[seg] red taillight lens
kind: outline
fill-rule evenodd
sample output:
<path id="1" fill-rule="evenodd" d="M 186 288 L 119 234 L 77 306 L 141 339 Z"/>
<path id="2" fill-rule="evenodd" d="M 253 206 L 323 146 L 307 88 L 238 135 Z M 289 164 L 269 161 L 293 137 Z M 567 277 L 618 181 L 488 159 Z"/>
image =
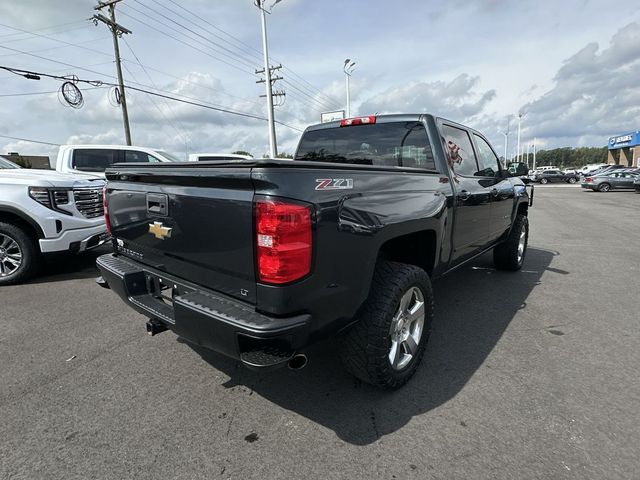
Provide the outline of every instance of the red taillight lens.
<path id="1" fill-rule="evenodd" d="M 103 188 L 103 205 L 104 213 L 106 228 L 107 233 L 110 235 L 112 234 L 111 230 L 110 219 L 108 211 L 107 196 L 107 190 L 106 186 L 104 187 Z"/>
<path id="2" fill-rule="evenodd" d="M 287 203 L 283 201 L 271 199 L 256 201 L 256 240 L 259 281 L 268 283 L 277 284 L 287 283 L 302 278 L 310 272 L 312 252 L 312 232 L 311 211 L 310 207 L 297 204 Z"/>
<path id="3" fill-rule="evenodd" d="M 585 182 L 590 183 L 588 182 L 593 182 L 593 178 L 589 177 L 587 177 L 586 179 L 585 177 Z"/>
<path id="4" fill-rule="evenodd" d="M 345 119 L 341 120 L 340 127 L 350 126 L 357 125 L 372 124 L 376 124 L 376 116 L 366 116 L 364 117 L 358 117 Z"/>

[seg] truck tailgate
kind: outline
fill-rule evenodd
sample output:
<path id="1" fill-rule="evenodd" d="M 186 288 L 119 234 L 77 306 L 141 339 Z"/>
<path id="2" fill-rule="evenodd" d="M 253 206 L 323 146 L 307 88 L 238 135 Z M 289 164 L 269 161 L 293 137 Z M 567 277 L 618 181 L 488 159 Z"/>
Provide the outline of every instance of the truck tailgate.
<path id="1" fill-rule="evenodd" d="M 253 234 L 253 187 L 250 167 L 224 168 L 192 168 L 175 166 L 170 173 L 163 169 L 126 167 L 126 173 L 111 175 L 107 190 L 108 210 L 118 252 L 139 262 L 183 278 L 188 278 L 193 282 L 254 304 L 256 297 Z"/>

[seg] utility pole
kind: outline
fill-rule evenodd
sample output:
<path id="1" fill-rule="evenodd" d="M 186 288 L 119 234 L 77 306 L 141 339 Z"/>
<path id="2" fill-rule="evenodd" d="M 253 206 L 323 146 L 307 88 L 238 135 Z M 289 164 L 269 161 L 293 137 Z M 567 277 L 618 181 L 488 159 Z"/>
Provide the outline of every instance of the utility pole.
<path id="1" fill-rule="evenodd" d="M 271 12 L 267 12 L 265 8 L 266 0 L 255 0 L 255 4 L 260 10 L 261 14 L 262 36 L 265 80 L 264 81 L 266 90 L 267 106 L 267 112 L 269 133 L 270 155 L 273 159 L 277 157 L 277 149 L 275 128 L 272 86 L 271 70 L 269 63 L 266 24 L 266 14 Z M 280 1 L 282 0 L 277 0 L 274 5 Z"/>
<path id="2" fill-rule="evenodd" d="M 343 70 L 345 74 L 346 82 L 346 117 L 349 118 L 351 117 L 350 102 L 350 78 L 355 68 L 356 62 L 351 60 L 352 59 L 347 58 L 344 63 Z"/>
<path id="3" fill-rule="evenodd" d="M 105 1 L 99 1 L 94 10 L 100 11 L 107 6 L 109 11 L 110 19 L 100 13 L 94 14 L 92 18 L 96 26 L 100 22 L 106 24 L 112 32 L 117 72 L 118 82 L 119 86 L 118 91 L 118 101 L 121 105 L 123 118 L 126 141 L 127 145 L 131 145 L 131 138 L 126 98 L 122 72 L 118 38 L 125 34 L 129 34 L 133 32 L 121 26 L 116 22 L 115 13 L 115 4 L 122 0 L 109 0 Z"/>

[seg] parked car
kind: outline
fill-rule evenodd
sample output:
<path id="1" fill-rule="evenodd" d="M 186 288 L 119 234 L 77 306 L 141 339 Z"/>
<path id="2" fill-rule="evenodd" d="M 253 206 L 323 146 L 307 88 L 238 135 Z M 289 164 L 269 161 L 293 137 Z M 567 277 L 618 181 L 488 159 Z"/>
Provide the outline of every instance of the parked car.
<path id="1" fill-rule="evenodd" d="M 9 168 L 0 170 L 0 285 L 24 282 L 36 272 L 42 260 L 42 253 L 67 252 L 77 253 L 99 246 L 108 240 L 103 215 L 103 192 L 104 181 L 71 174 L 64 174 L 49 170 Z"/>
<path id="2" fill-rule="evenodd" d="M 585 178 L 581 185 L 583 188 L 601 192 L 607 192 L 614 189 L 625 189 L 634 188 L 634 181 L 638 178 L 637 174 L 626 172 L 615 171 L 612 172 Z"/>
<path id="3" fill-rule="evenodd" d="M 232 154 L 220 153 L 196 153 L 194 154 L 189 154 L 188 161 L 227 161 L 250 160 L 254 157 L 247 155 Z"/>
<path id="4" fill-rule="evenodd" d="M 523 182 L 503 169 L 493 148 L 478 131 L 428 114 L 364 116 L 311 126 L 302 134 L 294 159 L 255 159 L 216 165 L 196 163 L 117 164 L 107 170 L 106 217 L 114 239 L 115 252 L 98 258 L 102 281 L 135 310 L 150 318 L 146 328 L 153 335 L 169 328 L 186 340 L 237 359 L 250 368 L 267 368 L 285 365 L 299 369 L 306 363 L 305 348 L 323 338 L 340 335 L 342 358 L 347 368 L 360 379 L 383 388 L 399 388 L 413 375 L 424 353 L 433 316 L 433 291 L 430 283 L 469 260 L 492 249 L 496 268 L 515 271 L 521 268 L 527 251 L 529 195 Z M 184 187 L 197 180 L 198 191 Z"/>
<path id="5" fill-rule="evenodd" d="M 0 169 L 18 169 L 23 168 L 18 165 L 2 157 L 0 157 Z"/>
<path id="6" fill-rule="evenodd" d="M 607 167 L 609 165 L 605 163 L 600 163 L 598 164 L 590 164 L 585 166 L 580 169 L 579 174 L 582 176 L 588 176 L 592 174 L 595 171 L 603 167 Z"/>
<path id="7" fill-rule="evenodd" d="M 80 173 L 88 176 L 104 178 L 105 169 L 115 163 L 130 163 L 134 162 L 153 163 L 178 162 L 182 160 L 165 151 L 136 146 L 116 145 L 61 145 L 55 163 L 51 163 L 51 168 L 62 173 Z"/>
<path id="8" fill-rule="evenodd" d="M 540 171 L 534 174 L 532 178 L 533 181 L 538 182 L 542 184 L 546 184 L 552 182 L 565 182 L 573 184 L 577 182 L 579 178 L 577 174 L 567 174 L 562 172 L 558 170 L 552 170 L 548 170 Z"/>
<path id="9" fill-rule="evenodd" d="M 633 185 L 636 193 L 640 193 L 640 173 L 634 181 Z"/>
<path id="10" fill-rule="evenodd" d="M 613 171 L 618 170 L 624 169 L 628 168 L 628 167 L 621 165 L 615 165 L 609 164 L 604 166 L 603 166 L 591 172 L 588 176 L 594 176 L 606 174 Z"/>

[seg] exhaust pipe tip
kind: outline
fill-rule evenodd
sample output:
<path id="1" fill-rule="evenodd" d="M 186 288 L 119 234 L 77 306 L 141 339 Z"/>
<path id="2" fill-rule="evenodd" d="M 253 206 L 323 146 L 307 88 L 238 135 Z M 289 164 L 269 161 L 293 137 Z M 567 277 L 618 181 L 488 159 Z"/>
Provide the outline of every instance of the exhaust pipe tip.
<path id="1" fill-rule="evenodd" d="M 306 366 L 308 361 L 307 356 L 303 353 L 297 353 L 289 360 L 288 365 L 289 369 L 294 370 L 300 370 Z"/>

